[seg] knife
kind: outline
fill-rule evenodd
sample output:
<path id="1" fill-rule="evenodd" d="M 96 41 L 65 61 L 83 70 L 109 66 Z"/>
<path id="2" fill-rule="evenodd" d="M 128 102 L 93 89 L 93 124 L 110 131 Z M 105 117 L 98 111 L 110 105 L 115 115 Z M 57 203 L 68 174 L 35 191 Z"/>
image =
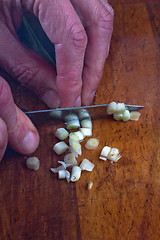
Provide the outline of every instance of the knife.
<path id="1" fill-rule="evenodd" d="M 109 118 L 110 115 L 107 114 L 107 110 L 108 104 L 102 104 L 100 105 L 96 105 L 86 106 L 67 108 L 48 109 L 46 110 L 28 111 L 24 111 L 25 114 L 36 124 L 40 124 L 45 122 L 64 121 L 65 121 L 65 117 L 70 114 L 78 115 L 77 116 L 82 119 L 79 120 L 81 120 L 84 118 L 82 117 L 79 116 L 84 116 L 86 119 L 85 115 L 86 116 L 91 117 L 92 120 L 100 119 Z M 127 110 L 132 111 L 136 111 L 144 108 L 144 106 L 134 105 L 125 105 Z"/>

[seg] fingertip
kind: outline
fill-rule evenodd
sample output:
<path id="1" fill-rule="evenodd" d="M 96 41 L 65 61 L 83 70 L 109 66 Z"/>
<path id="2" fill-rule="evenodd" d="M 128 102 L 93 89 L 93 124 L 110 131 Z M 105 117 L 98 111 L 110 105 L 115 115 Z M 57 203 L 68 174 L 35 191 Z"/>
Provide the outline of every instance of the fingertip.
<path id="1" fill-rule="evenodd" d="M 22 141 L 21 146 L 23 154 L 30 154 L 34 152 L 37 148 L 39 144 L 39 136 L 37 132 L 35 130 L 34 132 L 29 130 L 24 137 Z"/>
<path id="2" fill-rule="evenodd" d="M 60 105 L 60 98 L 57 92 L 53 90 L 48 90 L 41 98 L 47 105 L 49 108 L 58 108 Z"/>
<path id="3" fill-rule="evenodd" d="M 74 107 L 80 107 L 81 105 L 81 97 L 79 96 L 76 100 L 74 104 Z"/>
<path id="4" fill-rule="evenodd" d="M 37 148 L 39 144 L 39 135 L 37 130 L 31 121 L 21 110 L 16 107 L 17 111 L 17 121 L 15 129 L 14 128 L 12 132 L 9 132 L 9 146 L 16 151 L 22 154 L 30 154 L 34 152 Z"/>
<path id="5" fill-rule="evenodd" d="M 87 105 L 90 105 L 92 102 L 95 96 L 95 92 L 97 91 L 93 91 L 89 96 L 87 100 Z"/>

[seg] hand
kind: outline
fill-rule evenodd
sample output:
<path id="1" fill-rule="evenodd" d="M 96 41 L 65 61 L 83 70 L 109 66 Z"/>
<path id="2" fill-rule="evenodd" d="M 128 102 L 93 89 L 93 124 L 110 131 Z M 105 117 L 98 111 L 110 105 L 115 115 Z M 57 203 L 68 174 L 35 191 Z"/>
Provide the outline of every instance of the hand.
<path id="1" fill-rule="evenodd" d="M 101 78 L 105 61 L 108 55 L 113 25 L 113 10 L 106 0 L 60 0 L 62 1 L 52 0 L 47 1 L 41 0 L 24 0 L 20 1 L 10 0 L 0 1 L 0 66 L 16 79 L 33 91 L 50 107 L 65 107 L 72 106 L 89 105 L 92 101 L 97 87 Z M 38 17 L 43 29 L 51 41 L 55 44 L 56 60 L 56 70 L 45 60 L 35 52 L 25 47 L 18 39 L 17 32 L 21 24 L 23 12 L 23 8 L 34 13 Z M 8 115 L 0 110 L 1 124 L 1 131 L 7 135 L 5 125 L 8 129 L 7 115 L 14 117 L 12 113 L 20 115 L 18 124 L 24 126 L 22 119 L 26 122 L 26 129 L 31 129 L 35 132 L 35 136 L 32 147 L 28 153 L 33 151 L 38 145 L 38 139 L 36 130 L 27 118 L 14 105 L 11 93 L 8 100 L 12 99 L 12 103 Z M 8 134 L 10 144 L 17 152 L 26 153 L 21 149 L 19 145 L 25 134 L 23 133 L 16 144 L 13 139 L 19 139 L 16 131 L 13 138 Z M 2 84 L 8 88 L 7 84 L 1 78 Z M 0 96 L 0 107 L 2 102 L 3 97 Z M 1 91 L 0 95 L 4 95 L 3 91 Z M 13 105 L 15 110 L 12 109 Z"/>
<path id="2" fill-rule="evenodd" d="M 29 119 L 14 103 L 10 89 L 7 83 L 4 79 L 0 77 L 0 160 L 1 160 L 8 144 L 16 151 L 23 154 L 29 154 L 33 152 L 37 147 L 39 143 L 39 136 L 37 131 Z"/>

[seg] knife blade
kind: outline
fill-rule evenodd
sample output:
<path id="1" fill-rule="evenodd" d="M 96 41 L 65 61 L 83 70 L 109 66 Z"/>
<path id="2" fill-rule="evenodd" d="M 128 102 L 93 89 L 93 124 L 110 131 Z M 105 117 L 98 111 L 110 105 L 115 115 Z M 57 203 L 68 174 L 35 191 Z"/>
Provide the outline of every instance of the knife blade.
<path id="1" fill-rule="evenodd" d="M 100 105 L 96 105 L 86 106 L 67 108 L 48 109 L 46 110 L 28 111 L 24 111 L 25 114 L 29 116 L 32 121 L 36 124 L 41 123 L 52 121 L 65 121 L 65 117 L 70 114 L 75 114 L 79 117 L 82 112 L 88 114 L 88 117 L 91 117 L 92 120 L 108 118 L 110 115 L 107 114 L 107 110 L 108 104 L 102 104 Z M 125 105 L 127 110 L 132 111 L 136 111 L 141 109 L 145 107 L 144 106 L 134 105 Z"/>

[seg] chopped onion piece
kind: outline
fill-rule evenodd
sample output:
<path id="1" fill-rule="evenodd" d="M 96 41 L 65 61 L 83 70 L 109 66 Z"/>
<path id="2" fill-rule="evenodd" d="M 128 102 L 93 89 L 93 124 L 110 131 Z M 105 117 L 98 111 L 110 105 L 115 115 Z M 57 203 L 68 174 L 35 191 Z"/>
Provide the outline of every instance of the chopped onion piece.
<path id="1" fill-rule="evenodd" d="M 69 114 L 65 116 L 65 120 L 67 128 L 67 129 L 72 130 L 70 129 L 75 129 L 80 127 L 80 123 L 77 115 L 75 114 Z"/>
<path id="2" fill-rule="evenodd" d="M 65 179 L 66 177 L 66 179 L 69 184 L 70 180 L 70 172 L 66 170 L 60 170 L 58 173 L 59 180 L 60 179 Z"/>
<path id="3" fill-rule="evenodd" d="M 101 159 L 103 160 L 107 160 L 108 155 L 111 150 L 111 147 L 107 146 L 105 146 L 102 150 L 100 154 L 101 157 L 105 157 L 107 159 Z"/>
<path id="4" fill-rule="evenodd" d="M 77 115 L 75 114 L 71 114 L 73 113 L 66 115 L 64 119 L 66 123 L 67 122 L 74 120 L 79 120 Z"/>
<path id="5" fill-rule="evenodd" d="M 60 179 L 65 179 L 66 177 L 66 170 L 60 170 L 58 173 L 59 180 Z"/>
<path id="6" fill-rule="evenodd" d="M 123 103 L 117 103 L 117 113 L 123 113 L 126 109 L 125 104 Z"/>
<path id="7" fill-rule="evenodd" d="M 69 149 L 68 145 L 64 142 L 62 141 L 60 142 L 58 142 L 58 143 L 54 145 L 53 149 L 58 155 L 62 154 L 68 149 Z"/>
<path id="8" fill-rule="evenodd" d="M 91 150 L 96 148 L 99 144 L 99 140 L 95 138 L 91 138 L 86 142 L 85 147 L 86 149 Z"/>
<path id="9" fill-rule="evenodd" d="M 116 102 L 112 102 L 108 105 L 107 109 L 107 113 L 110 115 L 116 112 L 117 110 L 117 103 Z"/>
<path id="10" fill-rule="evenodd" d="M 95 165 L 92 163 L 87 159 L 83 159 L 83 160 L 80 165 L 81 170 L 92 171 Z"/>
<path id="11" fill-rule="evenodd" d="M 40 162 L 38 158 L 36 157 L 29 157 L 28 159 L 27 157 L 26 164 L 29 169 L 38 170 L 40 165 Z"/>
<path id="12" fill-rule="evenodd" d="M 70 176 L 70 172 L 66 170 L 65 172 L 66 174 L 66 176 L 65 176 L 68 183 L 69 183 L 71 179 Z"/>
<path id="13" fill-rule="evenodd" d="M 77 165 L 77 161 L 74 154 L 72 153 L 70 153 L 66 155 L 65 154 L 64 161 L 67 166 L 67 167 L 71 167 L 75 165 Z"/>
<path id="14" fill-rule="evenodd" d="M 134 121 L 138 121 L 141 114 L 141 113 L 137 111 L 134 111 L 130 112 L 130 120 Z"/>
<path id="15" fill-rule="evenodd" d="M 83 141 L 84 137 L 84 136 L 81 131 L 77 131 L 73 133 L 78 136 L 80 142 Z"/>
<path id="16" fill-rule="evenodd" d="M 50 169 L 53 173 L 57 173 L 62 170 L 63 170 L 67 169 L 63 166 L 65 165 L 60 165 L 60 166 L 56 168 L 52 168 Z"/>
<path id="17" fill-rule="evenodd" d="M 88 186 L 88 190 L 92 190 L 91 189 L 93 186 L 93 182 L 91 181 L 89 181 Z"/>
<path id="18" fill-rule="evenodd" d="M 73 166 L 71 176 L 71 181 L 74 182 L 78 180 L 79 180 L 79 179 L 81 175 L 81 168 L 78 166 Z"/>
<path id="19" fill-rule="evenodd" d="M 114 162 L 117 162 L 121 157 L 120 153 L 119 155 L 119 150 L 116 148 L 112 148 L 108 155 L 108 159 Z"/>
<path id="20" fill-rule="evenodd" d="M 62 111 L 60 110 L 54 110 L 50 112 L 50 117 L 54 119 L 61 119 L 62 117 Z"/>
<path id="21" fill-rule="evenodd" d="M 57 162 L 64 166 L 64 170 L 65 169 L 69 166 L 65 163 L 66 162 L 60 161 Z"/>
<path id="22" fill-rule="evenodd" d="M 88 119 L 83 119 L 81 122 L 82 129 L 83 128 L 88 128 L 92 129 L 92 125 L 91 118 L 86 118 Z"/>
<path id="23" fill-rule="evenodd" d="M 68 130 L 76 129 L 80 127 L 80 123 L 79 120 L 73 120 L 66 122 L 66 126 Z"/>
<path id="24" fill-rule="evenodd" d="M 106 157 L 100 156 L 99 159 L 106 161 L 108 159 Z"/>
<path id="25" fill-rule="evenodd" d="M 63 140 L 65 140 L 68 136 L 69 135 L 68 131 L 64 128 L 58 128 L 56 131 L 55 135 L 58 139 Z"/>
<path id="26" fill-rule="evenodd" d="M 71 146 L 70 147 L 71 153 L 72 153 L 76 156 L 81 155 L 82 154 L 81 147 L 80 143 L 76 142 L 72 142 Z"/>
<path id="27" fill-rule="evenodd" d="M 84 136 L 84 137 L 88 136 L 92 136 L 92 129 L 88 128 L 80 128 L 80 130 Z"/>
<path id="28" fill-rule="evenodd" d="M 118 121 L 121 121 L 123 117 L 123 115 L 124 114 L 120 113 L 117 112 L 113 114 L 113 118 Z"/>
<path id="29" fill-rule="evenodd" d="M 130 112 L 127 110 L 126 109 L 123 113 L 122 119 L 124 122 L 129 120 L 130 118 Z"/>
<path id="30" fill-rule="evenodd" d="M 80 109 L 78 113 L 78 116 L 80 121 L 87 118 L 90 118 L 90 116 L 87 110 L 85 109 Z"/>
<path id="31" fill-rule="evenodd" d="M 77 135 L 73 132 L 74 133 L 70 133 L 69 136 L 69 143 L 71 146 L 73 142 L 78 142 L 79 144 L 79 139 Z"/>
<path id="32" fill-rule="evenodd" d="M 51 168 L 51 170 L 53 173 L 57 173 L 62 170 L 66 170 L 67 165 L 62 161 L 58 161 L 58 163 L 62 164 L 58 167 L 56 168 Z"/>

